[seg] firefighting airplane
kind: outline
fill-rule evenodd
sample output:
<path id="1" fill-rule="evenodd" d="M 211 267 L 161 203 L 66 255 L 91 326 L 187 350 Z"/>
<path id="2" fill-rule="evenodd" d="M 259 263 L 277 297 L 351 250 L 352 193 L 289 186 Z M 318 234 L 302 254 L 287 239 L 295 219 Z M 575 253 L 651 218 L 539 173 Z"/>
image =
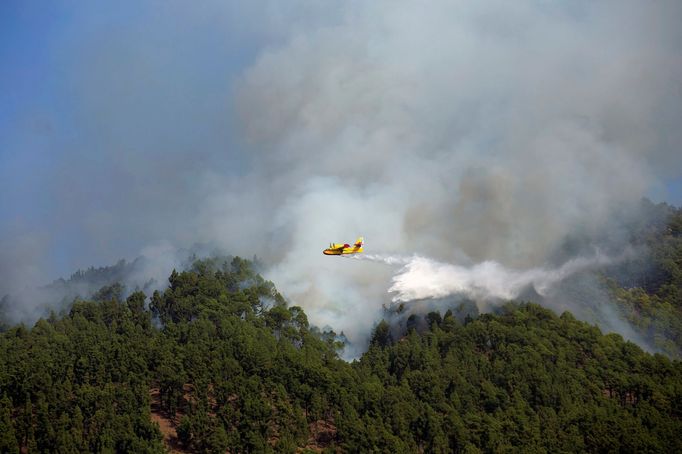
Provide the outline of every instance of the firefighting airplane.
<path id="1" fill-rule="evenodd" d="M 324 250 L 322 254 L 329 255 L 341 255 L 354 254 L 363 252 L 363 246 L 364 242 L 363 237 L 359 237 L 356 241 L 352 246 L 348 244 L 342 244 L 330 243 L 330 247 Z"/>

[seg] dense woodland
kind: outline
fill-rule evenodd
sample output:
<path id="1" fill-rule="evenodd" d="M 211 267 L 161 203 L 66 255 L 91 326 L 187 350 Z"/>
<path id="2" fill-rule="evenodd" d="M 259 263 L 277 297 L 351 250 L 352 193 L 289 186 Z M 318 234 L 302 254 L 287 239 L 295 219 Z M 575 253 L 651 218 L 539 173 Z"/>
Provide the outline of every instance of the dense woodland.
<path id="1" fill-rule="evenodd" d="M 661 354 L 651 355 L 615 334 L 606 334 L 566 312 L 559 315 L 532 303 L 508 303 L 498 313 L 460 318 L 456 307 L 444 313 L 412 314 L 401 332 L 384 320 L 376 325 L 368 351 L 353 363 L 340 360 L 340 336 L 311 327 L 301 307 L 288 306 L 273 284 L 258 276 L 250 261 L 238 259 L 198 261 L 184 272 L 172 272 L 167 290 L 147 295 L 138 291 L 126 297 L 122 285 L 107 285 L 87 301 L 76 300 L 64 313 L 43 318 L 32 327 L 6 324 L 0 339 L 0 452 L 164 452 L 171 449 L 192 452 L 523 452 L 682 452 L 682 363 Z M 641 227 L 637 239 L 650 245 L 650 254 L 626 270 L 606 272 L 601 277 L 617 298 L 619 310 L 649 337 L 671 352 L 679 352 L 682 317 L 682 218 L 678 210 L 657 204 L 653 209 L 666 211 L 659 222 Z M 161 433 L 159 421 L 172 421 L 175 439 Z"/>
<path id="2" fill-rule="evenodd" d="M 621 313 L 644 337 L 649 343 L 673 358 L 682 359 L 682 210 L 665 204 L 654 204 L 644 201 L 645 213 L 642 217 L 648 221 L 636 226 L 631 226 L 629 242 L 639 248 L 636 257 L 619 266 L 606 270 L 604 281 L 618 306 Z"/>

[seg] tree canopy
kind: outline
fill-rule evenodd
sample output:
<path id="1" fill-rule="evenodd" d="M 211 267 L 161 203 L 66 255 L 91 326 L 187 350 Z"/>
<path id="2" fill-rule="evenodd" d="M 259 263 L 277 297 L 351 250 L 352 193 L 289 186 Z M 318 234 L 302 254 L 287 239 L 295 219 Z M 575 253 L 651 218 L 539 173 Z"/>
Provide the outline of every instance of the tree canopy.
<path id="1" fill-rule="evenodd" d="M 189 270 L 171 274 L 167 291 L 154 293 L 147 307 L 141 291 L 122 299 L 116 288 L 103 288 L 96 301 L 76 301 L 68 313 L 39 320 L 32 328 L 21 325 L 11 327 L 0 336 L 0 449 L 4 452 L 162 452 L 168 449 L 152 411 L 168 417 L 175 425 L 177 449 L 207 452 L 292 452 L 302 449 L 355 452 L 596 451 L 682 451 L 678 435 L 682 429 L 682 365 L 661 355 L 651 355 L 614 334 L 606 334 L 566 313 L 559 316 L 534 304 L 508 304 L 500 314 L 484 314 L 462 323 L 451 314 L 413 315 L 412 329 L 395 339 L 387 322 L 377 323 L 368 352 L 351 364 L 338 357 L 336 337 L 310 326 L 302 308 L 289 307 L 273 285 L 254 272 L 248 261 L 236 257 L 230 263 L 213 260 L 198 261 Z"/>
<path id="2" fill-rule="evenodd" d="M 650 354 L 616 334 L 606 334 L 566 312 L 559 315 L 534 303 L 509 303 L 493 314 L 478 314 L 466 305 L 423 314 L 401 307 L 404 324 L 398 330 L 390 318 L 376 322 L 367 351 L 350 364 L 339 357 L 343 337 L 311 327 L 303 308 L 288 305 L 273 283 L 261 278 L 250 261 L 238 258 L 197 260 L 184 271 L 172 271 L 167 289 L 148 295 L 139 290 L 127 295 L 120 285 L 108 282 L 88 300 L 76 299 L 65 311 L 42 318 L 32 326 L 0 324 L 0 452 L 164 452 L 169 451 L 218 452 L 682 452 L 682 363 L 661 354 Z M 662 222 L 633 231 L 650 253 L 620 267 L 603 271 L 603 283 L 613 293 L 621 313 L 674 359 L 679 354 L 682 336 L 682 251 L 680 210 L 657 205 Z"/>

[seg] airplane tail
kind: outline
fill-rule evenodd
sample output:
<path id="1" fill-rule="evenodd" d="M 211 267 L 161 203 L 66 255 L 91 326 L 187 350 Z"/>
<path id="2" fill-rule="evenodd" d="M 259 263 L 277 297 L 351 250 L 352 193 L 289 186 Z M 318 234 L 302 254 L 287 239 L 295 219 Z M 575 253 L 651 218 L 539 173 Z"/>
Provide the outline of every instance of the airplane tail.
<path id="1" fill-rule="evenodd" d="M 359 237 L 354 244 L 355 247 L 360 248 L 364 245 L 364 239 L 363 237 Z"/>

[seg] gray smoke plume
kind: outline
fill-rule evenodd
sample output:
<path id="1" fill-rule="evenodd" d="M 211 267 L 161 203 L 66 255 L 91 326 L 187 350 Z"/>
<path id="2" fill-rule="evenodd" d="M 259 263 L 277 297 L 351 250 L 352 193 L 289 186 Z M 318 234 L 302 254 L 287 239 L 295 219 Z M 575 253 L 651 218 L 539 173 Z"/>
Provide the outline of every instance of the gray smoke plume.
<path id="1" fill-rule="evenodd" d="M 374 264 L 351 262 L 321 256 L 311 245 L 350 240 L 363 233 L 368 253 L 417 253 L 440 262 L 482 267 L 502 288 L 532 281 L 528 276 L 550 261 L 577 263 L 586 258 L 561 255 L 562 244 L 569 235 L 597 237 L 610 230 L 618 235 L 611 222 L 614 211 L 635 213 L 634 204 L 670 170 L 682 168 L 681 135 L 671 119 L 680 117 L 680 33 L 671 18 L 681 18 L 679 3 L 579 3 L 563 7 L 555 4 L 487 2 L 436 2 L 428 6 L 377 2 L 351 7 L 337 26 L 297 32 L 287 41 L 263 54 L 243 76 L 238 93 L 239 111 L 258 166 L 250 176 L 263 186 L 253 192 L 266 193 L 275 228 L 268 231 L 286 246 L 274 253 L 279 263 L 269 275 L 316 320 L 342 328 L 352 340 L 365 335 L 381 309 L 393 273 Z M 513 296 L 516 291 L 501 291 L 499 296 Z"/>
<path id="2" fill-rule="evenodd" d="M 55 254 L 55 244 L 70 244 L 79 254 L 65 262 L 80 267 L 136 256 L 147 245 L 165 241 L 179 249 L 201 241 L 230 254 L 261 257 L 272 265 L 265 274 L 296 304 L 303 306 L 313 323 L 342 331 L 360 346 L 387 302 L 395 269 L 380 263 L 325 257 L 320 252 L 330 241 L 349 242 L 364 234 L 367 254 L 420 255 L 441 263 L 470 267 L 495 261 L 490 271 L 518 270 L 522 276 L 540 268 L 559 269 L 563 263 L 584 260 L 586 256 L 563 249 L 567 237 L 603 238 L 605 234 L 620 235 L 611 223 L 613 212 L 637 214 L 634 207 L 642 197 L 682 170 L 682 93 L 678 87 L 682 76 L 682 4 L 677 1 L 643 2 L 636 1 L 570 2 L 435 1 L 426 5 L 382 0 L 362 3 L 338 2 L 328 9 L 303 1 L 284 8 L 280 2 L 265 1 L 241 10 L 238 3 L 204 3 L 200 9 L 176 3 L 119 28 L 91 26 L 84 38 L 59 41 L 64 74 L 78 134 L 65 134 L 47 141 L 62 154 L 43 194 L 54 194 L 54 218 L 35 235 L 50 238 L 45 245 L 36 239 L 25 244 Z M 16 254 L 0 252 L 3 271 Z"/>

